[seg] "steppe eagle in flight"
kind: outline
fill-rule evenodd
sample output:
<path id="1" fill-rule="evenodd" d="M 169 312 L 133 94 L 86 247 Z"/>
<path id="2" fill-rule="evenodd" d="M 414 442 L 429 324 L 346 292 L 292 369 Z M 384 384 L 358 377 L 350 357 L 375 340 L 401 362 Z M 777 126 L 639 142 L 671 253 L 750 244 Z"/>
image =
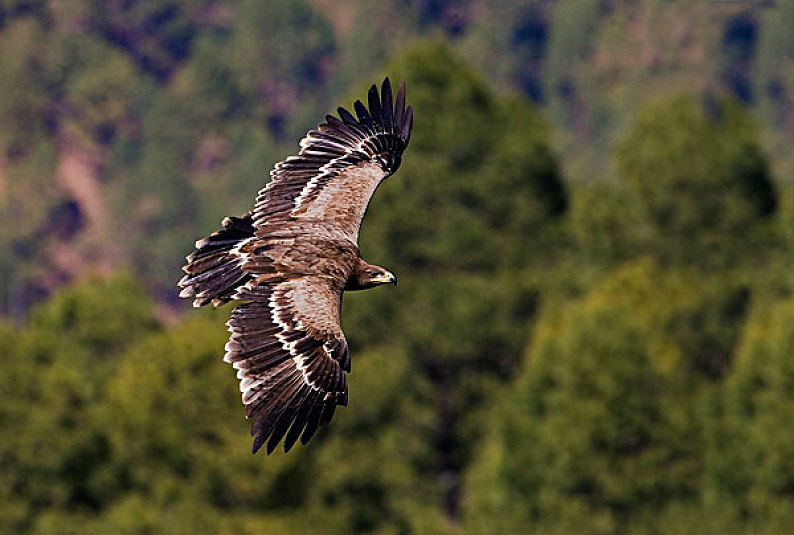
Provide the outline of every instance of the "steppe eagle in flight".
<path id="1" fill-rule="evenodd" d="M 365 289 L 397 281 L 391 272 L 363 261 L 357 244 L 359 228 L 371 197 L 380 183 L 397 170 L 409 139 L 413 121 L 411 106 L 406 106 L 404 81 L 400 83 L 394 102 L 388 77 L 382 84 L 380 95 L 374 84 L 368 92 L 368 107 L 360 101 L 353 103 L 357 118 L 344 108 L 338 108 L 339 118 L 331 115 L 300 142 L 300 152 L 275 165 L 269 183 L 259 191 L 253 211 L 239 217 L 225 217 L 220 230 L 196 242 L 196 250 L 187 257 L 179 296 L 193 299 L 193 306 L 221 305 L 231 301 L 239 302 L 227 323 L 231 336 L 226 345 L 224 359 L 236 368 L 247 418 L 252 418 L 253 453 L 265 445 L 269 455 L 283 438 L 284 450 L 289 451 L 299 437 L 305 445 L 319 427 L 329 423 L 337 405 L 348 404 L 346 372 L 350 371 L 350 353 L 339 321 L 343 291 Z"/>

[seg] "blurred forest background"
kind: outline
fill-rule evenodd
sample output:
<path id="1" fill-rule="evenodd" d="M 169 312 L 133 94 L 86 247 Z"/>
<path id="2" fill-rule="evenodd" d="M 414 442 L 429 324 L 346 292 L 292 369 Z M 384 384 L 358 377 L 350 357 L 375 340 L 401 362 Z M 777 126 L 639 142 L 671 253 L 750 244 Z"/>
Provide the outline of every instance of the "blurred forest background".
<path id="1" fill-rule="evenodd" d="M 794 524 L 794 429 L 794 0 L 383 0 L 1 0 L 0 13 L 0 532 L 27 534 L 273 534 L 288 533 L 621 535 L 788 534 Z M 385 74 L 406 80 L 417 123 L 401 169 L 375 196 L 360 241 L 365 257 L 396 272 L 401 285 L 345 297 L 344 326 L 354 354 L 349 403 L 307 448 L 253 457 L 233 369 L 221 361 L 228 309 L 194 311 L 176 298 L 181 265 L 194 240 L 214 230 L 224 215 L 247 212 L 271 165 L 296 150 L 298 139 L 335 105 L 350 103 Z"/>

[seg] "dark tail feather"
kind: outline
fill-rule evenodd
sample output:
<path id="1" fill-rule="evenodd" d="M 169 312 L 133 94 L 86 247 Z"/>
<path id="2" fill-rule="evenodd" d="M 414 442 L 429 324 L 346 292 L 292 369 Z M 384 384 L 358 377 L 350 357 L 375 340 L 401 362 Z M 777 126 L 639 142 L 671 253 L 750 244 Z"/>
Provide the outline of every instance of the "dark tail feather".
<path id="1" fill-rule="evenodd" d="M 241 266 L 243 259 L 238 252 L 240 244 L 253 237 L 255 233 L 251 212 L 241 217 L 226 217 L 222 223 L 222 228 L 209 236 L 196 242 L 197 250 L 186 257 L 188 263 L 183 268 L 185 275 L 177 285 L 182 288 L 179 297 L 194 298 L 193 305 L 198 308 L 211 302 L 216 306 L 224 304 L 230 300 L 238 287 L 249 279 L 250 275 L 242 271 Z"/>

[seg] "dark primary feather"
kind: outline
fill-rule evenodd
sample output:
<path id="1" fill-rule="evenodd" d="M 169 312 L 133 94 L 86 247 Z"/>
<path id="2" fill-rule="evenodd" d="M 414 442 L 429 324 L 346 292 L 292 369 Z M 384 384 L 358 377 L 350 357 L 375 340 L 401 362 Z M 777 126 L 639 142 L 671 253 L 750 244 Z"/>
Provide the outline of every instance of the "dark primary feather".
<path id="1" fill-rule="evenodd" d="M 383 114 L 383 119 L 384 127 L 387 132 L 393 132 L 393 107 L 391 87 L 387 77 L 382 84 L 382 96 L 381 98 Z"/>
<path id="2" fill-rule="evenodd" d="M 382 124 L 383 122 L 381 107 L 378 92 L 376 86 L 373 85 L 368 92 L 368 98 L 369 108 L 374 121 L 377 124 Z"/>
<path id="3" fill-rule="evenodd" d="M 354 108 L 358 117 L 359 122 L 369 127 L 372 127 L 373 121 L 366 108 L 363 103 L 358 99 L 354 104 Z"/>

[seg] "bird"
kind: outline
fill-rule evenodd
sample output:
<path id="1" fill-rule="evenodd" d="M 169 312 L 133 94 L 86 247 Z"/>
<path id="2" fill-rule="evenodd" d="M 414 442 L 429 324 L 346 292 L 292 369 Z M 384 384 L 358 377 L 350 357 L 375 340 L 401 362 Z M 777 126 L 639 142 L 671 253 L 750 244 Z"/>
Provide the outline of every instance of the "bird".
<path id="1" fill-rule="evenodd" d="M 235 304 L 226 324 L 230 333 L 223 358 L 235 368 L 253 442 L 252 454 L 265 445 L 268 456 L 282 440 L 285 453 L 299 440 L 305 445 L 318 429 L 331 421 L 337 405 L 348 405 L 347 375 L 351 370 L 350 350 L 340 324 L 342 293 L 397 283 L 394 273 L 363 260 L 358 244 L 359 230 L 371 197 L 384 179 L 397 172 L 413 126 L 413 109 L 405 100 L 405 81 L 401 81 L 394 100 L 388 76 L 379 89 L 373 84 L 367 94 L 367 105 L 358 100 L 353 105 L 356 116 L 341 106 L 300 141 L 300 151 L 273 166 L 268 183 L 258 192 L 253 209 L 240 217 L 224 217 L 220 229 L 197 241 L 182 270 L 180 297 L 193 299 L 193 306 Z"/>

